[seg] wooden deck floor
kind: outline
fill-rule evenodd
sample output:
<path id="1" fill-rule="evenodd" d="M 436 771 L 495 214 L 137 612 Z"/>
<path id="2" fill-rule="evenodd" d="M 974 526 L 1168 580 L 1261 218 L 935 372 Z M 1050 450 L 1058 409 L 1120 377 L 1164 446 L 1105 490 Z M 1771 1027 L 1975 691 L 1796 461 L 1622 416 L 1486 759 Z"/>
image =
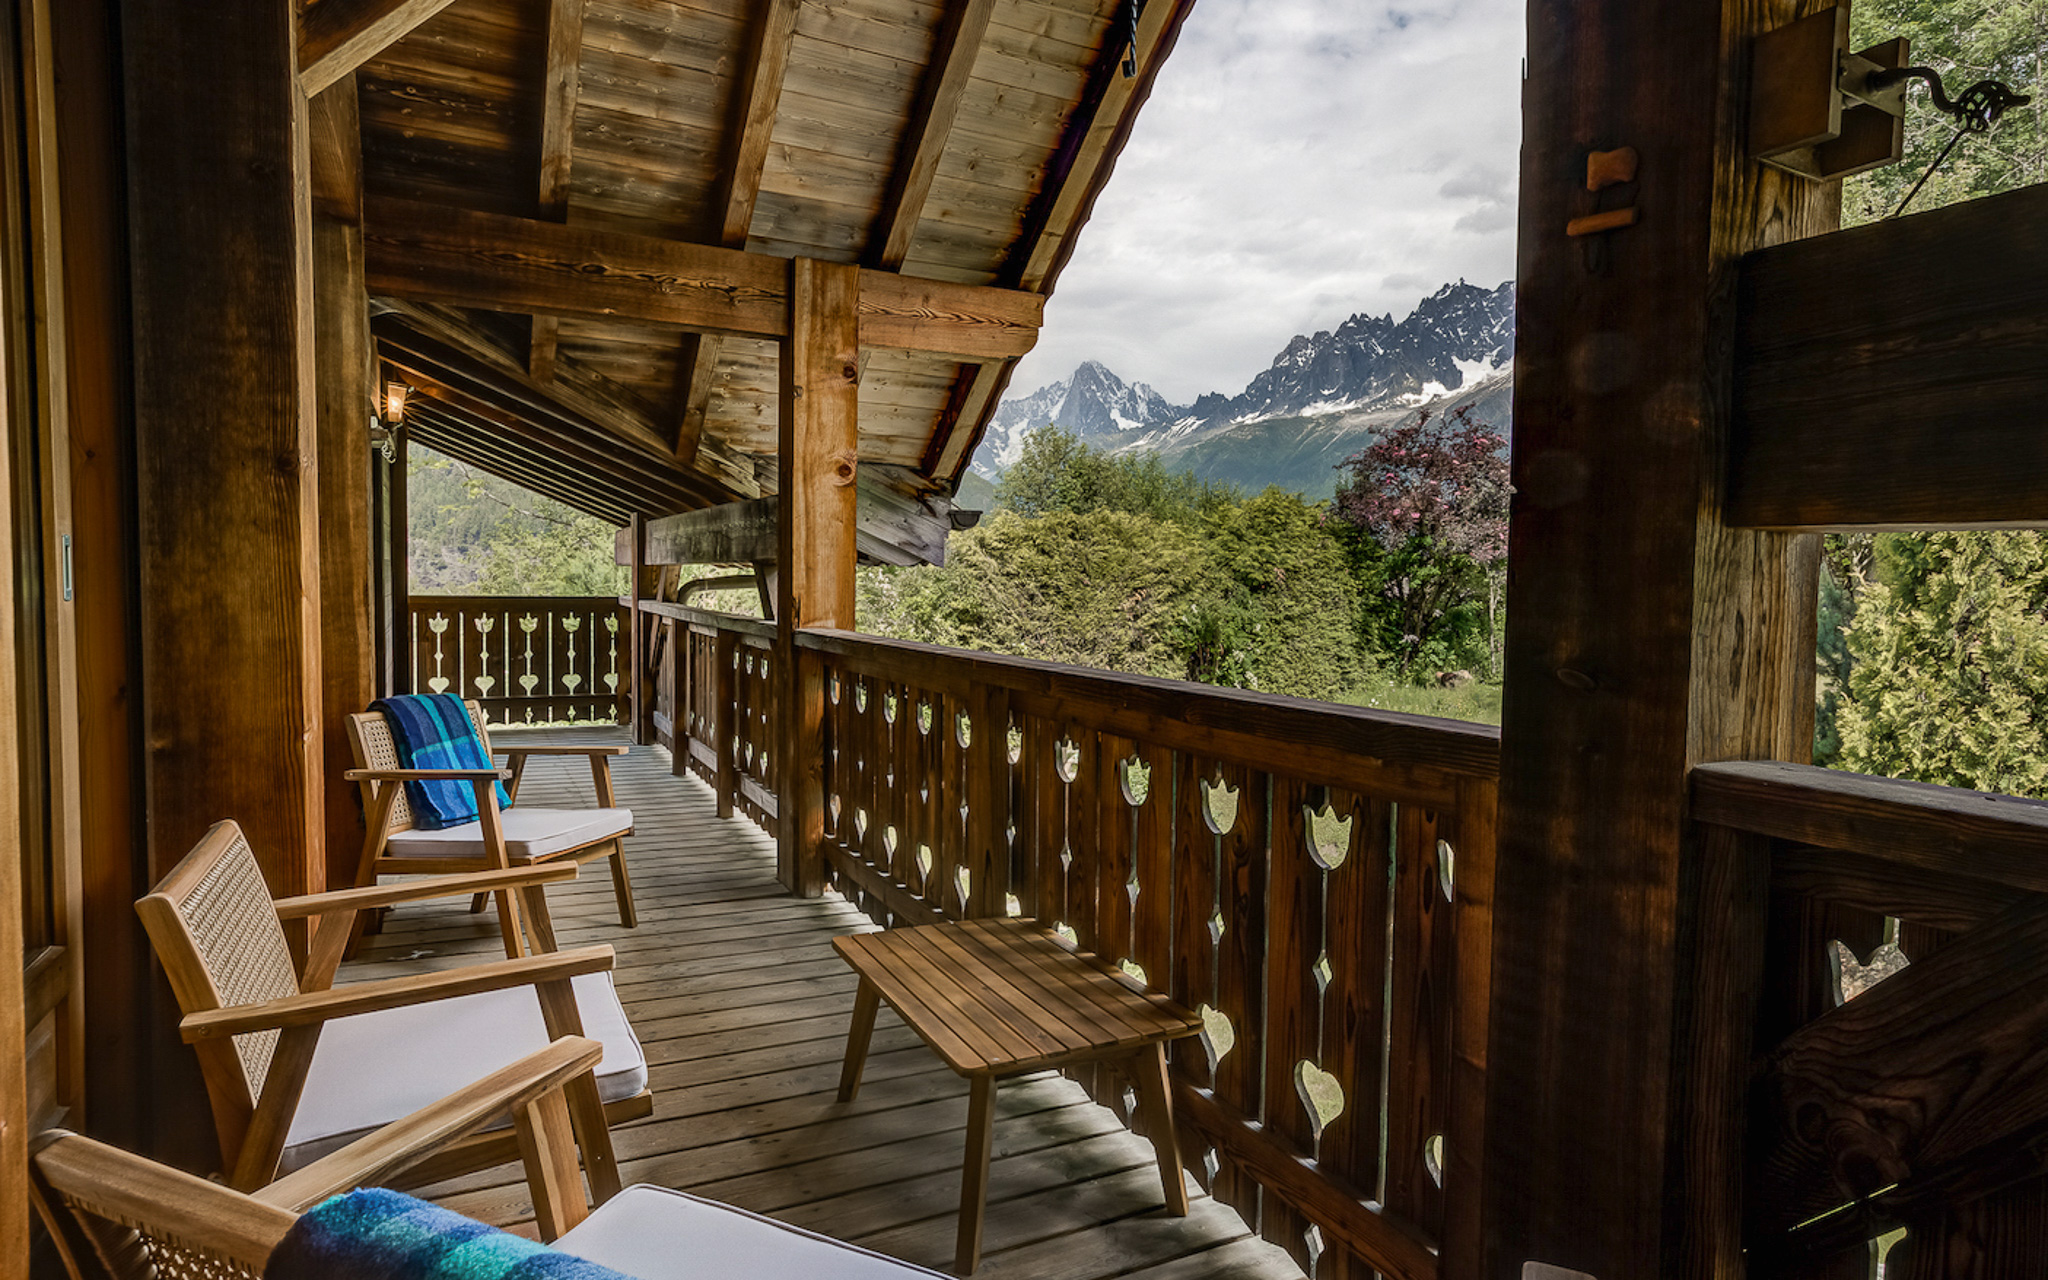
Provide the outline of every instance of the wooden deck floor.
<path id="1" fill-rule="evenodd" d="M 627 845 L 641 921 L 637 931 L 620 929 L 603 864 L 549 895 L 562 946 L 607 942 L 618 949 L 616 981 L 649 1058 L 655 1115 L 615 1132 L 626 1181 L 654 1183 L 722 1200 L 936 1269 L 948 1269 L 952 1257 L 967 1104 L 965 1085 L 883 1008 L 859 1100 L 841 1107 L 834 1096 L 855 984 L 828 939 L 874 926 L 836 896 L 807 902 L 784 895 L 775 881 L 773 843 L 747 821 L 718 819 L 709 789 L 697 780 L 672 778 L 665 750 L 642 747 L 614 762 L 620 802 L 634 809 L 638 834 Z M 1284 1252 L 1259 1240 L 1234 1211 L 1198 1193 L 1185 1220 L 1163 1214 L 1152 1151 L 1068 1080 L 1047 1073 L 1010 1081 L 1000 1088 L 983 1262 L 976 1276 L 1082 1280 L 1300 1276 Z M 344 981 L 489 956 L 499 945 L 493 915 L 470 916 L 462 905 L 430 905 L 397 912 Z M 514 1230 L 532 1213 L 515 1166 L 430 1188 L 432 1199 Z M 588 770 L 578 761 L 536 761 L 525 783 L 525 803 L 594 804 Z"/>

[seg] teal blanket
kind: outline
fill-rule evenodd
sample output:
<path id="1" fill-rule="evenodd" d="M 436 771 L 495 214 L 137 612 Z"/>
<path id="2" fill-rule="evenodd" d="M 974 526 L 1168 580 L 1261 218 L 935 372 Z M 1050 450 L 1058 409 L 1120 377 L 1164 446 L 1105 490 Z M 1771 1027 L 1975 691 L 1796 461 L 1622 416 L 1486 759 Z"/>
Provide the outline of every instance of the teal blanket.
<path id="1" fill-rule="evenodd" d="M 400 1193 L 382 1189 L 363 1189 L 328 1199 L 304 1214 L 275 1250 L 266 1265 L 265 1280 L 632 1280 L 606 1267 L 494 1229 L 472 1219 Z"/>

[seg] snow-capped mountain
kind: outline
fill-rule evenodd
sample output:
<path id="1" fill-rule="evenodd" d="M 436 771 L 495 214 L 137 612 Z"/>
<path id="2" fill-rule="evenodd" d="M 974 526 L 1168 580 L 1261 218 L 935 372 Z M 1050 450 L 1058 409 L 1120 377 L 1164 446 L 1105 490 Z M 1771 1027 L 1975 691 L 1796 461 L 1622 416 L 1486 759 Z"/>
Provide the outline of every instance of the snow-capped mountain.
<path id="1" fill-rule="evenodd" d="M 1255 490 L 1274 483 L 1320 498 L 1334 490 L 1336 464 L 1368 443 L 1372 435 L 1425 409 L 1440 413 L 1471 404 L 1475 418 L 1508 429 L 1514 310 L 1512 282 L 1488 290 L 1459 281 L 1426 298 L 1405 318 L 1356 314 L 1333 330 L 1297 336 L 1235 397 L 1211 392 L 1187 407 L 1169 404 L 1146 384 L 1128 384 L 1097 362 L 1085 363 L 1071 378 L 1001 404 L 973 461 L 974 470 L 992 481 L 1018 457 L 1025 431 L 1056 423 L 1105 450 L 1158 452 L 1169 465 Z"/>
<path id="2" fill-rule="evenodd" d="M 1054 422 L 1077 434 L 1091 439 L 1139 429 L 1179 413 L 1146 383 L 1126 383 L 1099 362 L 1089 361 L 1080 365 L 1069 379 L 1042 387 L 1024 397 L 1005 400 L 998 408 L 975 459 L 974 467 L 992 478 L 1017 460 L 1024 432 Z"/>

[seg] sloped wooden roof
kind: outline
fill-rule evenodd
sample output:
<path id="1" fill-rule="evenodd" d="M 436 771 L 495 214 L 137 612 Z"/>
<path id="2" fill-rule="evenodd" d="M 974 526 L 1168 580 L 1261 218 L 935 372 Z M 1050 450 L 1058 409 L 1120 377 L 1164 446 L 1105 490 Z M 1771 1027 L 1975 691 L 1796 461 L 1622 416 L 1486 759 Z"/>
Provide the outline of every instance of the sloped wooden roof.
<path id="1" fill-rule="evenodd" d="M 560 0 L 453 0 L 357 70 L 369 286 L 386 370 L 421 389 L 413 431 L 424 441 L 611 518 L 687 510 L 773 491 L 778 341 L 743 322 L 665 310 L 667 280 L 799 256 L 862 264 L 877 286 L 924 281 L 903 305 L 918 316 L 970 317 L 959 333 L 869 344 L 864 313 L 860 415 L 861 459 L 906 468 L 943 499 L 956 483 L 1080 227 L 1193 0 Z M 736 256 L 671 257 L 677 244 L 740 251 Z M 544 257 L 557 276 L 501 280 Z M 584 296 L 582 285 L 601 278 L 614 292 Z M 645 307 L 618 290 L 646 284 Z"/>

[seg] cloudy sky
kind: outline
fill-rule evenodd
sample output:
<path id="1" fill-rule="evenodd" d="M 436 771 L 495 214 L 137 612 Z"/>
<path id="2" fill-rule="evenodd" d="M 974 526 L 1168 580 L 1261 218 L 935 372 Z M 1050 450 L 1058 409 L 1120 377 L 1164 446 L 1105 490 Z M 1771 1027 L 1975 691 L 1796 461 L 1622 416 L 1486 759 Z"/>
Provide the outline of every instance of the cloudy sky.
<path id="1" fill-rule="evenodd" d="M 1511 277 L 1524 0 L 1421 0 L 1396 6 L 1359 0 L 1198 0 L 1051 302 L 1041 340 L 1010 382 L 1015 395 L 1059 379 L 1090 357 L 1182 404 L 1207 391 L 1237 392 L 1296 333 L 1330 329 L 1355 312 L 1407 314 L 1419 299 L 1460 276 L 1489 287 Z"/>

